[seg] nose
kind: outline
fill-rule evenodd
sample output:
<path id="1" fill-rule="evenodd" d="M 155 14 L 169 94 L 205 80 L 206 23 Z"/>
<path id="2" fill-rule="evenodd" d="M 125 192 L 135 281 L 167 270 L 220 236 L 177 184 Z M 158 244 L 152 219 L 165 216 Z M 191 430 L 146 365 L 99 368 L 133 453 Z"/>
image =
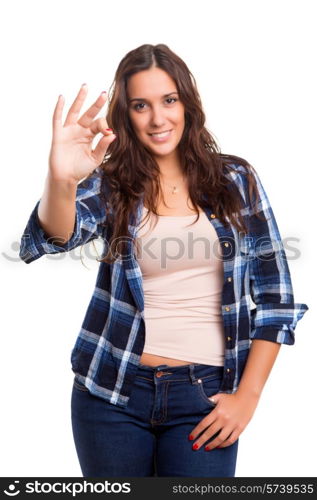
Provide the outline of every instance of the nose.
<path id="1" fill-rule="evenodd" d="M 162 127 L 165 123 L 166 119 L 165 121 L 164 110 L 159 106 L 153 106 L 151 116 L 151 126 L 154 128 L 158 128 Z"/>

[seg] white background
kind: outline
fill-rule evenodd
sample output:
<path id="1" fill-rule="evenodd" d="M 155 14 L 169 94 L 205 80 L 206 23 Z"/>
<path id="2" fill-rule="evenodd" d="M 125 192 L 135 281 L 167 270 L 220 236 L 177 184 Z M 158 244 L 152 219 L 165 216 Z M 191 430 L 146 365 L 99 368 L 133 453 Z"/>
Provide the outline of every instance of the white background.
<path id="1" fill-rule="evenodd" d="M 290 244 L 294 250 L 287 250 L 296 302 L 307 303 L 310 309 L 297 325 L 295 346 L 283 346 L 263 391 L 254 416 L 240 437 L 236 476 L 316 476 L 316 329 L 313 304 L 313 288 L 315 280 L 315 214 L 316 186 L 313 179 L 316 167 L 316 77 L 315 72 L 316 22 L 314 1 L 180 0 L 154 2 L 144 1 L 49 1 L 30 0 L 1 3 L 1 156 L 1 294 L 1 476 L 81 476 L 71 430 L 70 403 L 73 375 L 70 365 L 70 355 L 92 293 L 98 269 L 92 244 L 83 249 L 84 266 L 80 261 L 78 249 L 70 255 L 45 256 L 28 265 L 18 259 L 20 238 L 32 209 L 41 196 L 47 171 L 51 134 L 51 118 L 58 95 L 62 93 L 66 98 L 65 109 L 69 108 L 82 83 L 87 82 L 89 91 L 83 111 L 94 101 L 102 90 L 109 90 L 117 66 L 126 53 L 144 43 L 165 43 L 184 60 L 196 78 L 207 119 L 207 126 L 216 138 L 223 152 L 244 157 L 257 169 L 271 202 L 283 238 L 296 238 Z"/>

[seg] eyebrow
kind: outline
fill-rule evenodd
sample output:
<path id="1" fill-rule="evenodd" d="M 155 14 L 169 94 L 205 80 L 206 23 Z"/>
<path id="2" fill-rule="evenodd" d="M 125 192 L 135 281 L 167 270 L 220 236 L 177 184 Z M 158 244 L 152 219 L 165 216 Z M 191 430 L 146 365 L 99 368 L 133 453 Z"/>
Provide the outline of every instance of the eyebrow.
<path id="1" fill-rule="evenodd" d="M 140 98 L 132 98 L 134 99 L 129 99 L 129 103 L 133 102 L 134 101 L 145 101 L 148 99 Z M 167 97 L 173 94 L 178 94 L 177 90 L 172 92 L 167 94 L 165 94 L 161 97 Z"/>

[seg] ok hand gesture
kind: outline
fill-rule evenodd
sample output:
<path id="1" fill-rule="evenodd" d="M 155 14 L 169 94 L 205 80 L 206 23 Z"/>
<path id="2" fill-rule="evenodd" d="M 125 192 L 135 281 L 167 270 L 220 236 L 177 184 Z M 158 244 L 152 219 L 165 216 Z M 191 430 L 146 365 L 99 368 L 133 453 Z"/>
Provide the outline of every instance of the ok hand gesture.
<path id="1" fill-rule="evenodd" d="M 91 173 L 103 160 L 109 146 L 116 137 L 109 128 L 105 118 L 94 119 L 105 103 L 107 92 L 102 92 L 98 98 L 90 108 L 78 119 L 79 114 L 87 94 L 87 85 L 83 84 L 68 112 L 64 125 L 62 123 L 62 116 L 64 104 L 64 97 L 60 96 L 56 105 L 53 116 L 53 134 L 51 148 L 49 158 L 49 173 L 52 179 L 60 181 L 69 181 L 77 183 Z M 105 134 L 98 143 L 94 150 L 92 150 L 92 142 L 94 138 L 99 133 Z"/>

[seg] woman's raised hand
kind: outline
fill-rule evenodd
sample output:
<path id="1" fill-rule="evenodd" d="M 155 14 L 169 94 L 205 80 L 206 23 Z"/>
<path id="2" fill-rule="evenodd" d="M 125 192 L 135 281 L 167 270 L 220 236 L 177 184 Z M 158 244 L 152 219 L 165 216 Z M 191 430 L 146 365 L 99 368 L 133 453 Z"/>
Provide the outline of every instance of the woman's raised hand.
<path id="1" fill-rule="evenodd" d="M 49 158 L 49 173 L 52 179 L 60 181 L 78 182 L 87 176 L 102 162 L 110 144 L 116 137 L 111 130 L 107 130 L 108 126 L 105 118 L 94 119 L 105 103 L 107 98 L 106 92 L 102 92 L 98 98 L 90 108 L 78 119 L 79 114 L 87 94 L 87 86 L 83 84 L 68 112 L 64 125 L 62 123 L 62 116 L 64 104 L 64 97 L 60 96 L 56 105 L 53 116 L 53 132 L 52 143 Z M 92 142 L 94 138 L 99 133 L 105 134 L 97 144 L 94 150 L 92 150 Z"/>

